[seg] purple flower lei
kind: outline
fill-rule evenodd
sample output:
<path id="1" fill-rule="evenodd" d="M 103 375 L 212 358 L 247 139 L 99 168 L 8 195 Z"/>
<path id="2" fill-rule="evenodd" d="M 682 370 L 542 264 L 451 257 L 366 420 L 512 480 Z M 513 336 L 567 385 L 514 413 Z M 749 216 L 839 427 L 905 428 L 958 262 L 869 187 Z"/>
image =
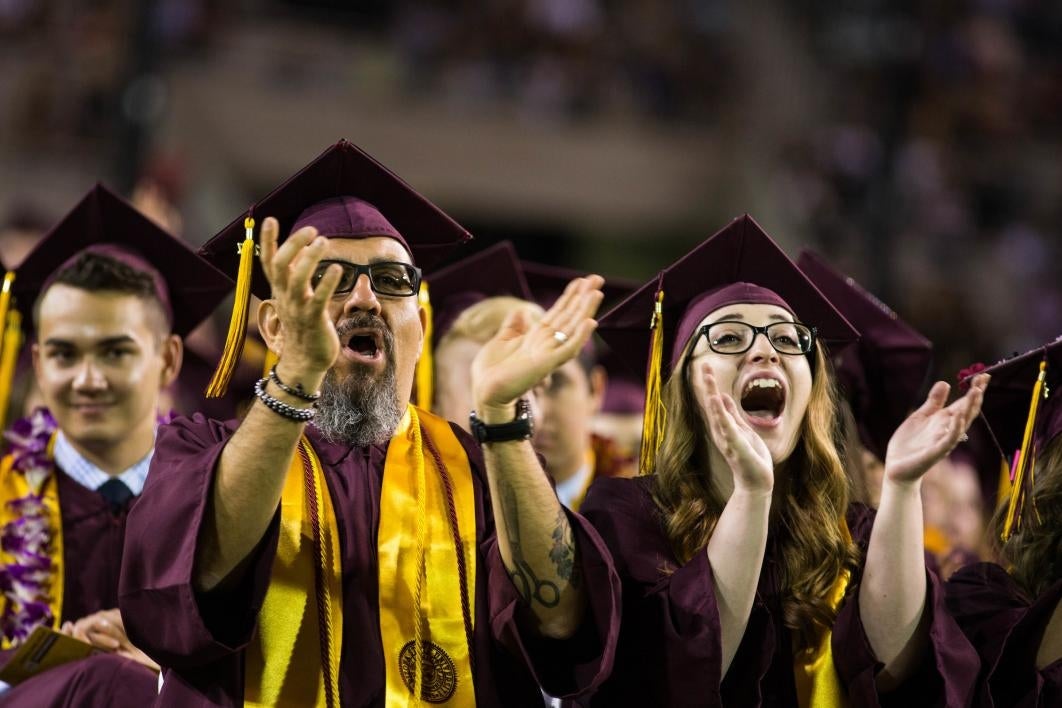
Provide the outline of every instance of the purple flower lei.
<path id="1" fill-rule="evenodd" d="M 49 525 L 42 492 L 44 484 L 53 473 L 54 464 L 48 453 L 48 444 L 58 425 L 47 409 L 38 408 L 29 417 L 17 421 L 4 435 L 10 445 L 14 469 L 25 476 L 30 490 L 26 496 L 6 501 L 7 506 L 18 515 L 0 529 L 0 548 L 15 560 L 0 567 L 0 588 L 5 600 L 0 620 L 0 632 L 7 643 L 17 644 L 25 639 L 38 625 L 54 623 L 48 589 L 54 568 L 51 556 L 54 534 Z"/>

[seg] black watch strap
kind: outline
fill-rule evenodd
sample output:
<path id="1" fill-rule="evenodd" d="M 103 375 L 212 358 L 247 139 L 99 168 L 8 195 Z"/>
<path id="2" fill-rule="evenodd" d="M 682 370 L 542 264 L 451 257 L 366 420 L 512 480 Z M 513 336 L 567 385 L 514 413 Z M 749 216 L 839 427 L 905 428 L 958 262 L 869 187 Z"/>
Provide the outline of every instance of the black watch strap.
<path id="1" fill-rule="evenodd" d="M 516 401 L 516 414 L 514 420 L 503 424 L 489 425 L 480 420 L 473 410 L 470 415 L 470 425 L 471 431 L 476 440 L 481 443 L 516 441 L 531 439 L 533 432 L 533 419 L 528 401 L 522 397 Z"/>

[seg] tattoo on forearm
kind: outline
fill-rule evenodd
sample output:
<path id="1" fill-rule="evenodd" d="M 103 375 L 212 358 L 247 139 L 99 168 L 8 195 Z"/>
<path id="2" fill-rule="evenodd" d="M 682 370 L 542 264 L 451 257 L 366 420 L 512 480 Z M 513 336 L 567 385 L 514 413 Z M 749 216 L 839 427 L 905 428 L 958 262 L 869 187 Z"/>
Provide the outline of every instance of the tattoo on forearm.
<path id="1" fill-rule="evenodd" d="M 576 561 L 573 534 L 570 524 L 563 509 L 560 509 L 552 535 L 553 544 L 550 551 L 550 559 L 556 568 L 559 578 L 568 582 L 574 587 L 578 587 L 581 581 L 580 568 Z"/>
<path id="2" fill-rule="evenodd" d="M 518 593 L 525 602 L 532 603 L 536 602 L 547 608 L 553 608 L 559 604 L 560 592 L 556 584 L 547 580 L 539 580 L 524 557 L 520 541 L 519 514 L 518 503 L 514 492 L 507 484 L 502 483 L 499 490 L 503 514 L 507 529 L 507 538 L 510 549 L 512 566 L 508 571 Z"/>

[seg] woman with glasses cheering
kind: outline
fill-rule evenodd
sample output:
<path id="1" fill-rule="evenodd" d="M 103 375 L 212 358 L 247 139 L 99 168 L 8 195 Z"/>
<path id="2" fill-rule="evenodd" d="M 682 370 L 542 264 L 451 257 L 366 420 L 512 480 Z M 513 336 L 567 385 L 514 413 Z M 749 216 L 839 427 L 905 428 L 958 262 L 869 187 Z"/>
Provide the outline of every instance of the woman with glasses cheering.
<path id="1" fill-rule="evenodd" d="M 581 512 L 598 529 L 612 553 L 623 584 L 621 631 L 613 674 L 594 697 L 592 706 L 872 706 L 909 697 L 913 705 L 967 705 L 978 666 L 976 655 L 944 609 L 936 581 L 924 568 L 919 491 L 920 476 L 955 445 L 978 410 L 986 380 L 977 379 L 966 396 L 946 407 L 947 385 L 937 384 L 926 401 L 893 435 L 886 463 L 886 489 L 876 521 L 872 510 L 849 502 L 848 482 L 837 445 L 836 395 L 826 347 L 852 343 L 858 333 L 748 216 L 731 223 L 603 317 L 598 330 L 615 352 L 625 352 L 636 366 L 648 350 L 650 360 L 640 479 L 601 480 L 590 490 Z"/>

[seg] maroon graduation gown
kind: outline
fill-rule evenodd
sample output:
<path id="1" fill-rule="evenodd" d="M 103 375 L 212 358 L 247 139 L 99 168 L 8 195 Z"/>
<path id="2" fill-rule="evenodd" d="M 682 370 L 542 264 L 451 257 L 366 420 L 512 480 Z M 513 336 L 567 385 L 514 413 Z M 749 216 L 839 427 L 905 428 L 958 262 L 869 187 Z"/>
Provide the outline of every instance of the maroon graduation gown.
<path id="1" fill-rule="evenodd" d="M 589 705 L 613 708 L 632 706 L 706 707 L 711 706 L 796 706 L 791 633 L 784 625 L 778 588 L 780 568 L 773 539 L 769 539 L 758 590 L 745 634 L 725 678 L 721 677 L 721 633 L 711 570 L 706 552 L 699 552 L 683 566 L 677 562 L 650 494 L 652 476 L 632 479 L 600 479 L 591 488 L 580 512 L 596 527 L 613 555 L 622 583 L 622 624 L 613 673 L 592 698 Z M 874 679 L 881 666 L 872 652 L 861 623 L 858 606 L 858 575 L 853 577 L 833 629 L 833 657 L 843 685 L 847 687 L 851 705 L 862 708 L 905 701 L 907 706 L 967 706 L 978 667 L 976 655 L 944 608 L 939 581 L 930 572 L 926 607 L 930 620 L 931 653 L 922 672 L 910 678 L 896 694 L 878 697 Z M 847 518 L 852 536 L 865 551 L 874 513 L 862 505 L 852 505 Z"/>
<path id="2" fill-rule="evenodd" d="M 96 491 L 87 489 L 58 469 L 56 473 L 63 537 L 64 591 L 61 622 L 73 621 L 99 611 L 118 607 L 118 587 L 127 514 L 137 497 L 130 498 L 124 509 L 114 513 L 105 499 Z M 86 660 L 74 662 L 53 669 L 18 685 L 0 697 L 0 706 L 148 706 L 156 694 L 157 674 L 130 660 L 111 655 L 98 655 Z M 0 661 L 6 661 L 9 651 Z"/>
<path id="3" fill-rule="evenodd" d="M 98 654 L 83 660 L 65 664 L 27 680 L 0 696 L 0 708 L 146 708 L 156 696 L 158 678 L 155 672 L 131 660 L 111 654 Z"/>
<path id="4" fill-rule="evenodd" d="M 108 503 L 98 492 L 85 488 L 64 473 L 58 472 L 57 477 L 60 510 L 63 526 L 64 591 L 62 613 L 62 621 L 75 621 L 94 612 L 118 607 L 118 587 L 128 511 L 137 499 L 133 496 L 118 513 L 112 512 Z"/>
<path id="5" fill-rule="evenodd" d="M 1003 568 L 993 563 L 981 563 L 960 568 L 945 585 L 947 605 L 980 655 L 982 666 L 982 683 L 978 705 L 1006 708 L 1043 708 L 1062 706 L 1062 658 L 1038 671 L 1035 661 L 1047 625 L 1062 598 L 1062 579 L 1056 581 L 1035 598 L 1030 598 Z"/>
<path id="6" fill-rule="evenodd" d="M 121 606 L 132 641 L 167 668 L 160 705 L 181 707 L 241 705 L 244 685 L 244 649 L 250 640 L 267 587 L 277 542 L 278 516 L 251 557 L 238 588 L 201 594 L 192 588 L 193 566 L 200 529 L 221 450 L 238 423 L 209 421 L 198 415 L 193 419 L 180 419 L 160 429 L 147 487 L 130 516 L 120 594 Z M 481 453 L 467 434 L 452 425 L 472 464 L 476 499 L 477 557 L 474 646 L 477 705 L 516 708 L 543 705 L 536 679 L 554 695 L 565 696 L 594 688 L 609 673 L 618 626 L 619 582 L 607 551 L 593 529 L 579 515 L 569 514 L 579 547 L 584 581 L 593 592 L 582 628 L 570 641 L 551 641 L 535 637 L 522 623 L 523 605 L 502 563 L 497 547 Z M 327 443 L 310 427 L 307 432 L 324 468 L 340 532 L 343 573 L 343 643 L 340 674 L 341 703 L 347 707 L 384 706 L 384 665 L 378 617 L 377 530 L 386 444 L 361 448 Z"/>

